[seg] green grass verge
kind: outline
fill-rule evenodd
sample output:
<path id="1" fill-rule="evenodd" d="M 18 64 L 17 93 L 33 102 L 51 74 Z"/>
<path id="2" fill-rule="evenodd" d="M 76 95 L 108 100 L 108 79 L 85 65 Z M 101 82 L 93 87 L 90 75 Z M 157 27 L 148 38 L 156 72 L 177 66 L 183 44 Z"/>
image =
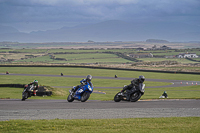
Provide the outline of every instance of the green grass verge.
<path id="1" fill-rule="evenodd" d="M 73 133 L 81 132 L 88 133 L 103 133 L 107 132 L 112 133 L 120 132 L 133 133 L 159 133 L 163 132 L 168 133 L 198 133 L 200 130 L 200 117 L 183 117 L 179 118 L 175 117 L 171 117 L 169 118 L 136 118 L 114 119 L 91 119 L 69 120 L 56 119 L 52 120 L 18 120 L 0 121 L 0 132 L 5 133 L 19 133 L 17 132 L 24 133 L 31 132 L 36 133 L 40 132 L 45 133 L 56 133 L 54 132 L 64 133 L 68 132 Z"/>
<path id="2" fill-rule="evenodd" d="M 97 76 L 114 77 L 114 75 L 118 75 L 116 76 L 121 77 L 138 78 L 140 75 L 144 75 L 146 78 L 153 79 L 164 79 L 179 80 L 196 81 L 200 81 L 199 75 L 191 74 L 183 74 L 169 73 L 165 73 L 147 72 L 135 71 L 117 70 L 99 69 L 84 68 L 66 67 L 1 67 L 0 72 L 0 73 L 4 73 L 7 71 L 11 72 L 9 73 L 28 74 L 43 74 L 60 75 L 61 71 L 64 75 L 76 75 L 85 76 L 89 74 L 90 74 L 93 76 Z"/>
<path id="3" fill-rule="evenodd" d="M 120 77 L 138 77 L 139 75 L 143 75 L 147 78 L 158 79 L 174 79 L 191 81 L 192 80 L 200 80 L 199 75 L 185 74 L 172 74 L 164 73 L 142 72 L 132 71 L 112 70 L 100 69 L 78 68 L 73 68 L 69 67 L 65 68 L 61 67 L 11 67 L 4 68 L 6 67 L 1 67 L 0 73 L 7 71 L 11 73 L 38 74 L 45 74 L 60 75 L 60 72 L 62 72 L 66 75 L 80 75 L 85 76 L 88 74 L 95 76 L 99 76 L 112 77 L 116 74 Z M 34 99 L 66 99 L 68 94 L 68 90 L 73 86 L 78 85 L 81 78 L 58 77 L 38 76 L 28 76 L 6 75 L 0 75 L 0 84 L 26 84 L 31 82 L 36 79 L 39 81 L 39 85 L 50 86 L 69 86 L 68 88 L 64 88 L 58 87 L 53 89 L 53 96 L 49 97 L 31 97 Z M 167 91 L 169 98 L 189 98 L 200 99 L 200 89 L 198 85 L 194 85 L 192 86 L 179 87 L 161 88 L 163 87 L 157 88 L 147 88 L 145 93 L 141 99 L 156 99 L 164 92 L 162 91 Z M 94 86 L 94 91 L 101 91 L 107 94 L 102 94 L 92 93 L 90 100 L 113 100 L 114 95 L 121 90 L 124 85 L 130 84 L 130 80 L 119 80 L 114 78 L 112 79 L 97 79 L 93 78 L 92 82 L 93 82 Z M 21 99 L 21 94 L 23 90 L 22 88 L 12 88 L 0 87 L 0 98 L 4 98 Z M 158 86 L 169 85 L 172 83 L 159 82 L 155 82 L 145 81 L 146 86 L 150 87 L 151 86 Z M 118 89 L 114 88 L 95 88 L 96 87 L 122 87 Z"/>
<path id="4" fill-rule="evenodd" d="M 37 80 L 39 81 L 39 85 L 52 86 L 72 86 L 80 84 L 80 82 L 79 81 L 83 79 L 81 78 L 63 77 L 59 76 L 61 77 L 40 76 L 26 76 L 8 75 L 0 75 L 0 84 L 26 84 L 31 82 L 36 79 Z M 94 87 L 122 87 L 125 85 L 130 84 L 130 81 L 128 80 L 118 80 L 114 78 L 112 79 L 97 79 L 93 78 L 92 81 Z M 156 86 L 171 85 L 171 83 L 161 82 L 153 82 L 147 81 L 145 82 L 146 86 Z"/>
<path id="5" fill-rule="evenodd" d="M 169 99 L 200 99 L 200 87 L 195 85 L 193 86 L 179 87 L 161 88 L 147 88 L 145 89 L 145 93 L 141 98 L 141 100 L 152 99 L 157 99 L 161 96 L 164 91 L 168 91 L 167 92 Z M 117 89 L 107 88 L 109 89 L 102 88 L 94 89 L 94 91 L 97 91 L 104 92 L 107 94 L 92 93 L 89 99 L 90 100 L 97 100 L 108 101 L 113 100 L 115 94 L 121 90 L 122 89 Z M 18 88 L 4 87 L 0 87 L 0 98 L 19 99 L 21 99 L 23 88 Z M 37 96 L 35 97 L 31 97 L 31 99 L 67 99 L 68 94 L 69 94 L 68 92 L 70 88 L 53 88 L 52 90 L 53 94 L 52 96 L 44 97 Z"/>

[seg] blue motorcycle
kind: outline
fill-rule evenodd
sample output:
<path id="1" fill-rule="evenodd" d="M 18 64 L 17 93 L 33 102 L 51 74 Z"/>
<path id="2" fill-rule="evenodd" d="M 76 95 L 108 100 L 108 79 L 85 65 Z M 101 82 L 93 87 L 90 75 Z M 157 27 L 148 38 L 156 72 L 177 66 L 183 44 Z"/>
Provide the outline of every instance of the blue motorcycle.
<path id="1" fill-rule="evenodd" d="M 77 100 L 83 102 L 87 101 L 89 99 L 90 95 L 93 91 L 93 88 L 89 85 L 91 84 L 87 83 L 83 85 L 82 85 L 78 88 L 76 92 L 74 92 L 71 90 L 69 90 L 69 95 L 67 99 L 68 102 L 74 102 L 72 101 Z M 74 87 L 71 89 L 75 89 L 75 85 Z"/>

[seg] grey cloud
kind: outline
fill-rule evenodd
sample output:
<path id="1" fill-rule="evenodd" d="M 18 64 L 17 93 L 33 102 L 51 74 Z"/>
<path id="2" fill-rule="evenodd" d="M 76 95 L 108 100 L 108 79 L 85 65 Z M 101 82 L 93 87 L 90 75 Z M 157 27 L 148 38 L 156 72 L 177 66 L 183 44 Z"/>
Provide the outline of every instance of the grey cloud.
<path id="1" fill-rule="evenodd" d="M 197 0 L 142 0 L 122 0 L 124 1 L 118 0 L 84 0 L 72 0 L 74 1 L 68 0 L 19 0 L 15 1 L 11 0 L 8 0 L 4 1 L 0 1 L 0 3 L 4 4 L 4 6 L 9 7 L 11 8 L 7 9 L 3 8 L 9 12 L 13 11 L 13 14 L 16 10 L 20 12 L 18 13 L 23 15 L 23 11 L 18 8 L 23 8 L 25 12 L 30 13 L 35 12 L 33 13 L 39 15 L 44 14 L 45 16 L 48 12 L 51 14 L 57 13 L 64 14 L 67 12 L 70 13 L 84 14 L 89 16 L 92 15 L 103 16 L 101 17 L 108 15 L 113 16 L 117 16 L 117 14 L 122 15 L 127 14 L 125 13 L 136 15 L 134 14 L 145 15 L 153 15 L 162 14 L 162 13 L 171 15 L 178 14 L 183 14 L 181 15 L 190 14 L 199 14 L 199 10 L 200 2 Z M 124 16 L 119 16 L 122 17 Z"/>
<path id="2" fill-rule="evenodd" d="M 160 20 L 158 19 L 168 20 L 173 18 L 173 21 L 187 20 L 194 21 L 200 21 L 200 0 L 0 0 L 0 24 L 20 22 L 30 22 L 34 23 L 43 22 L 47 22 L 50 24 L 51 22 L 64 23 L 67 21 L 76 23 L 82 23 L 102 21 L 116 19 L 120 20 L 135 21 L 137 20 L 150 21 L 149 19 Z M 196 18 L 192 17 L 196 15 Z"/>

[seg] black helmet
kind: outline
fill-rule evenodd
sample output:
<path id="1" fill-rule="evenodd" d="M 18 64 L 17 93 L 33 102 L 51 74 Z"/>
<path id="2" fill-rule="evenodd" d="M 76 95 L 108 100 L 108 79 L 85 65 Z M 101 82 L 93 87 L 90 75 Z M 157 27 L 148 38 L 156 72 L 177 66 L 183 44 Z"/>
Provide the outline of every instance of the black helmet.
<path id="1" fill-rule="evenodd" d="M 142 84 L 145 80 L 145 77 L 141 75 L 140 77 L 139 75 L 139 80 Z"/>
<path id="2" fill-rule="evenodd" d="M 86 80 L 91 81 L 92 80 L 92 76 L 91 75 L 87 75 L 86 78 Z"/>

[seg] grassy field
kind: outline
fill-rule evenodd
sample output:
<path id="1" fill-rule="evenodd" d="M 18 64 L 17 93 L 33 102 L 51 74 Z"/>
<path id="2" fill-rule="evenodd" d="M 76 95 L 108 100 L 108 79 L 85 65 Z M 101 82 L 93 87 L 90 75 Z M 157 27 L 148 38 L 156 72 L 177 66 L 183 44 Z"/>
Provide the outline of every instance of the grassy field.
<path id="1" fill-rule="evenodd" d="M 200 99 L 200 91 L 199 86 L 194 85 L 194 86 L 179 87 L 161 88 L 147 88 L 145 89 L 145 93 L 141 98 L 141 100 L 148 99 L 157 99 L 161 96 L 164 91 L 167 91 L 167 93 L 169 97 L 169 99 Z M 113 100 L 115 94 L 121 90 L 123 88 L 115 89 L 110 89 L 112 88 L 104 89 L 94 88 L 94 92 L 95 91 L 105 92 L 107 94 L 103 94 L 93 93 L 91 95 L 90 100 L 99 100 L 108 101 Z M 3 98 L 14 99 L 21 99 L 22 95 L 23 88 L 17 88 L 5 87 L 1 87 L 0 90 L 0 98 L 5 99 Z M 52 96 L 44 97 L 31 97 L 31 99 L 67 99 L 69 88 L 70 90 L 70 87 L 66 88 L 61 88 L 57 87 L 59 88 L 53 88 L 53 94 Z"/>
<path id="2" fill-rule="evenodd" d="M 66 59 L 66 61 L 61 63 L 109 63 L 109 62 L 112 63 L 116 63 L 114 62 L 118 63 L 131 62 L 131 61 L 121 58 L 116 55 L 112 54 L 95 53 L 89 53 L 91 54 L 87 53 L 89 54 L 61 54 L 55 55 L 55 58 L 62 58 Z M 55 61 L 54 59 L 54 62 L 49 62 L 52 63 L 60 63 L 62 62 L 60 61 Z"/>
<path id="3" fill-rule="evenodd" d="M 1 64 L 8 63 L 24 63 L 22 62 L 29 63 L 40 63 L 63 64 L 68 64 L 66 63 L 75 64 L 86 63 L 95 64 L 99 63 L 100 64 L 128 64 L 133 63 L 136 61 L 127 58 L 129 54 L 140 54 L 144 53 L 147 54 L 151 53 L 155 56 L 163 56 L 163 57 L 164 58 L 134 58 L 141 61 L 146 62 L 153 61 L 151 62 L 160 61 L 165 61 L 167 60 L 176 61 L 183 64 L 192 64 L 199 63 L 195 61 L 191 61 L 184 59 L 172 58 L 174 59 L 166 59 L 164 56 L 175 56 L 179 54 L 180 53 L 185 53 L 187 52 L 192 53 L 196 53 L 198 56 L 200 53 L 199 49 L 184 49 L 180 50 L 180 49 L 161 50 L 139 51 L 135 49 L 131 48 L 127 49 L 116 49 L 118 48 L 110 49 L 58 49 L 52 49 L 48 48 L 50 49 L 0 49 L 0 58 L 4 59 L 5 60 L 0 62 Z M 52 55 L 56 57 L 54 58 L 63 58 L 67 60 L 65 61 L 60 61 L 55 59 L 55 60 L 51 59 L 49 55 Z M 24 55 L 27 55 L 38 56 L 33 58 L 27 58 L 29 57 Z M 118 56 L 115 54 L 120 54 L 125 56 Z M 15 61 L 10 61 L 10 60 L 14 60 Z M 26 58 L 28 59 L 23 59 Z"/>
<path id="4" fill-rule="evenodd" d="M 139 51 L 135 48 L 124 48 L 102 49 L 71 49 L 55 48 L 53 49 L 49 47 L 49 49 L 0 49 L 0 64 L 9 64 L 28 65 L 59 65 L 88 65 L 104 67 L 109 67 L 130 68 L 135 69 L 156 70 L 169 71 L 186 72 L 184 71 L 191 72 L 200 72 L 199 62 L 200 58 L 195 58 L 194 60 L 175 58 L 170 58 L 173 56 L 174 57 L 180 53 L 187 53 L 185 52 L 200 54 L 199 48 L 194 49 L 180 49 L 158 50 L 141 50 Z M 133 58 L 129 55 L 149 55 L 150 53 L 157 57 L 149 58 L 147 57 Z M 168 56 L 171 56 L 169 59 Z"/>
<path id="5" fill-rule="evenodd" d="M 194 61 L 191 61 L 184 58 L 139 58 L 141 59 L 137 59 L 145 62 L 149 62 L 153 61 L 151 62 L 164 61 L 176 61 L 180 63 L 184 64 L 188 63 L 186 64 L 190 63 L 194 63 Z"/>
<path id="6" fill-rule="evenodd" d="M 140 76 L 141 75 L 143 75 L 147 78 L 152 79 L 166 79 L 177 80 L 200 81 L 199 75 L 197 74 L 186 74 L 168 73 L 164 73 L 146 72 L 135 71 L 117 70 L 103 69 L 89 68 L 85 68 L 67 67 L 0 67 L 0 73 L 5 73 L 7 70 L 9 73 L 24 74 L 39 74 L 60 75 L 60 73 L 63 73 L 65 75 L 72 75 L 85 76 L 89 74 L 90 74 L 93 76 L 114 77 L 114 75 L 117 75 L 119 77 L 123 77 L 136 78 Z"/>
<path id="7" fill-rule="evenodd" d="M 25 133 L 29 132 L 36 133 L 40 132 L 45 133 L 56 133 L 54 132 L 65 133 L 67 132 L 74 133 L 82 132 L 87 133 L 103 133 L 107 132 L 112 133 L 120 132 L 133 133 L 164 133 L 199 133 L 200 129 L 200 118 L 198 117 L 184 117 L 180 118 L 174 117 L 170 117 L 172 118 L 137 118 L 115 119 L 92 119 L 70 120 L 64 120 L 60 119 L 50 120 L 16 120 L 4 121 L 0 121 L 0 132 L 5 133 L 11 133 L 9 132 L 16 133 Z"/>
<path id="8" fill-rule="evenodd" d="M 2 57 L 6 59 L 10 59 L 19 60 L 23 61 L 20 59 L 27 57 L 25 56 L 29 54 L 26 53 L 11 53 L 7 54 L 0 54 L 0 58 L 2 58 Z M 37 57 L 44 55 L 42 54 L 32 54 L 30 55 L 37 56 L 39 56 Z"/>
<path id="9" fill-rule="evenodd" d="M 117 55 L 109 54 L 104 54 L 96 53 L 92 53 L 90 54 L 63 54 L 55 55 L 56 58 L 64 58 L 69 60 L 76 59 L 92 59 L 107 58 L 117 58 L 118 56 Z"/>
<path id="10" fill-rule="evenodd" d="M 51 120 L 18 120 L 0 121 L 0 133 L 22 133 L 33 132 L 52 133 L 57 132 L 62 133 L 71 132 L 69 133 L 86 132 L 88 133 L 93 132 L 101 133 L 108 132 L 113 133 L 117 132 L 154 133 L 163 133 L 161 132 L 170 133 L 199 133 L 200 129 L 200 117 L 173 117 L 169 118 L 136 118 L 114 119 L 92 119 L 70 120 L 63 120 L 59 119 Z M 148 53 L 158 56 L 170 56 L 188 52 L 200 55 L 199 49 L 187 49 L 171 50 L 163 51 L 165 50 L 147 51 L 138 51 L 135 49 L 99 49 L 89 50 L 67 49 L 30 49 L 37 47 L 49 47 L 54 46 L 51 42 L 50 44 L 32 44 L 8 45 L 12 49 L 0 49 L 0 59 L 16 59 L 19 61 L 2 61 L 0 64 L 18 64 L 22 63 L 26 64 L 31 63 L 64 64 L 71 63 L 69 64 L 88 63 L 96 63 L 109 65 L 124 64 L 134 63 L 135 62 L 117 56 L 114 54 L 106 54 L 101 52 L 116 52 L 125 54 Z M 7 71 L 18 74 L 33 74 L 56 75 L 60 75 L 61 71 L 65 75 L 76 75 L 85 76 L 89 74 L 93 76 L 98 76 L 113 77 L 113 79 L 97 79 L 93 78 L 94 87 L 109 87 L 107 88 L 98 89 L 94 88 L 94 91 L 101 91 L 107 93 L 105 94 L 92 93 L 89 100 L 113 100 L 114 95 L 121 90 L 123 86 L 131 82 L 127 80 L 120 80 L 114 79 L 114 75 L 121 77 L 137 78 L 139 75 L 143 75 L 148 79 L 163 79 L 182 80 L 183 82 L 190 81 L 200 81 L 199 75 L 185 74 L 177 74 L 145 72 L 116 70 L 96 69 L 83 68 L 61 67 L 0 67 L 0 73 L 4 73 Z M 73 86 L 79 84 L 80 78 L 56 77 L 20 76 L 4 75 L 0 75 L 0 84 L 26 84 L 31 82 L 36 79 L 39 80 L 39 85 L 52 86 Z M 160 88 L 146 88 L 145 93 L 141 98 L 141 100 L 148 99 L 156 99 L 166 90 L 170 99 L 200 99 L 200 89 L 199 85 L 192 85 L 194 86 Z M 21 99 L 23 88 L 4 87 L 0 87 L 0 98 L 17 99 Z M 51 88 L 54 94 L 52 96 L 44 97 L 31 97 L 31 99 L 67 99 L 68 91 L 71 87 L 64 88 L 58 87 Z M 177 61 L 182 64 L 195 64 L 199 62 L 185 60 L 183 59 L 150 58 L 136 58 L 145 62 L 151 62 L 167 60 Z M 145 66 L 144 69 L 153 69 L 178 70 L 182 71 L 183 67 L 175 66 L 168 66 L 164 67 L 158 66 Z M 145 81 L 146 86 L 157 86 L 168 85 L 171 83 Z M 68 61 L 61 61 L 50 59 L 49 54 L 53 55 L 58 58 L 64 58 Z M 192 71 L 195 69 L 200 69 L 198 65 L 194 67 L 185 67 L 183 68 Z M 156 44 L 145 44 L 141 43 L 133 43 L 137 46 L 146 46 L 144 45 L 152 46 Z M 20 60 L 24 58 L 28 55 L 38 56 L 34 58 Z M 68 44 L 61 43 L 56 46 L 73 46 L 73 44 Z M 76 46 L 81 46 L 86 45 L 81 43 Z M 62 52 L 68 52 L 68 54 L 62 54 Z M 122 87 L 115 89 L 110 87 Z M 186 46 L 190 48 L 190 43 Z M 102 44 L 94 44 L 97 46 Z M 165 45 L 169 46 L 172 44 L 167 44 Z M 177 46 L 182 45 L 183 44 L 177 44 Z M 157 46 L 164 46 L 161 44 Z"/>
<path id="11" fill-rule="evenodd" d="M 14 61 L 14 63 L 19 62 L 28 62 L 26 63 L 31 62 L 38 62 L 36 63 L 42 62 L 49 63 L 47 62 L 52 62 L 53 60 L 54 59 L 49 59 L 51 58 L 47 55 L 43 56 L 39 56 L 35 58 L 32 58 L 20 60 Z"/>
<path id="12" fill-rule="evenodd" d="M 64 133 L 68 132 L 72 133 L 83 132 L 91 133 L 89 132 L 102 133 L 107 132 L 111 133 L 120 132 L 128 132 L 142 133 L 146 132 L 151 133 L 159 133 L 163 132 L 168 133 L 189 133 L 187 132 L 198 133 L 200 130 L 200 117 L 172 117 L 168 118 L 135 118 L 113 119 L 87 119 L 75 120 L 77 119 L 69 120 L 56 119 L 52 120 L 18 120 L 0 121 L 0 132 L 5 133 L 19 133 L 17 132 L 24 133 L 30 132 L 37 133 L 35 132 L 50 133 L 57 133 L 55 132 Z M 139 75 L 143 75 L 147 78 L 164 79 L 176 79 L 185 81 L 189 81 L 196 80 L 200 81 L 199 75 L 185 74 L 177 74 L 157 73 L 149 72 L 127 71 L 117 70 L 95 69 L 83 68 L 61 67 L 0 67 L 0 73 L 5 73 L 5 71 L 9 71 L 10 73 L 23 74 L 35 74 L 54 75 L 58 75 L 62 72 L 66 75 L 78 75 L 85 76 L 88 74 L 95 76 L 100 76 L 113 77 L 113 79 L 95 79 L 94 77 L 92 81 L 95 87 L 122 87 L 125 85 L 131 82 L 127 80 L 119 80 L 114 78 L 115 73 L 116 74 L 121 77 L 128 77 L 135 78 L 139 76 Z M 35 79 L 39 80 L 39 85 L 52 86 L 71 86 L 79 84 L 80 78 L 59 77 L 41 76 L 28 76 L 6 75 L 0 75 L 0 84 L 26 84 L 33 81 Z M 156 99 L 164 92 L 162 91 L 167 91 L 169 98 L 176 99 L 185 99 L 183 98 L 192 99 L 200 99 L 200 90 L 199 85 L 193 85 L 193 86 L 165 88 L 146 88 L 145 94 L 142 96 L 141 100 L 146 99 Z M 107 93 L 105 94 L 92 93 L 89 100 L 113 100 L 115 94 L 122 89 L 104 88 L 100 89 L 98 88 L 93 91 L 101 91 Z M 17 99 L 21 99 L 23 88 L 4 87 L 0 87 L 0 98 Z M 29 99 L 67 99 L 68 91 L 71 88 L 58 88 L 52 88 L 53 94 L 52 96 L 43 97 L 35 96 L 37 97 L 32 97 Z M 171 83 L 159 82 L 155 82 L 145 81 L 146 86 L 157 86 L 168 85 Z"/>
<path id="13" fill-rule="evenodd" d="M 56 75 L 60 75 L 61 71 L 65 75 L 79 75 L 84 77 L 90 73 L 93 77 L 98 76 L 113 77 L 113 79 L 101 79 L 93 78 L 92 82 L 94 86 L 94 90 L 95 91 L 101 91 L 107 94 L 101 94 L 93 93 L 90 98 L 92 100 L 113 100 L 114 95 L 123 88 L 124 84 L 125 85 L 131 84 L 129 80 L 119 80 L 114 78 L 115 73 L 119 77 L 123 77 L 136 78 L 140 75 L 144 75 L 148 79 L 163 79 L 182 80 L 183 82 L 196 81 L 200 81 L 199 75 L 185 74 L 180 74 L 158 73 L 149 72 L 127 71 L 117 70 L 95 69 L 84 68 L 60 67 L 1 67 L 0 73 L 4 73 L 5 71 L 9 71 L 10 73 L 27 74 L 33 74 Z M 35 97 L 32 99 L 66 99 L 67 95 L 68 95 L 68 91 L 71 87 L 79 84 L 79 81 L 83 78 L 75 78 L 65 77 L 57 76 L 59 77 L 43 76 L 28 76 L 6 75 L 0 75 L 0 84 L 26 84 L 31 82 L 36 79 L 39 81 L 39 85 L 50 86 L 57 86 L 59 87 L 54 87 L 53 96 L 49 97 Z M 156 99 L 166 90 L 170 98 L 185 98 L 190 99 L 188 98 L 199 99 L 200 97 L 200 89 L 198 85 L 191 86 L 180 87 L 156 88 L 146 88 L 145 96 L 144 94 L 141 99 Z M 6 98 L 21 99 L 22 88 L 14 88 L 0 87 L 0 98 Z M 146 86 L 150 87 L 153 86 L 160 86 L 169 85 L 172 83 L 160 82 L 155 82 L 145 81 Z M 62 88 L 58 86 L 67 86 L 66 88 Z M 95 87 L 109 87 L 107 88 L 95 88 Z M 109 88 L 110 87 L 121 87 L 119 88 Z"/>
<path id="14" fill-rule="evenodd" d="M 19 59 L 15 61 L 12 62 L 15 63 L 24 63 L 22 62 L 31 63 L 29 62 L 39 63 L 43 62 L 44 63 L 51 63 L 53 64 L 58 63 L 62 64 L 71 63 L 71 64 L 76 63 L 92 63 L 109 64 L 118 64 L 125 63 L 130 62 L 128 63 L 134 62 L 129 60 L 116 56 L 118 55 L 113 54 L 95 53 L 90 53 L 78 54 L 80 53 L 72 54 L 55 54 L 55 58 L 61 58 L 66 59 L 65 61 L 61 61 L 56 59 L 50 59 L 52 58 L 48 55 L 44 55 L 44 53 L 39 55 L 39 53 L 37 56 L 39 57 L 25 59 L 21 60 L 21 58 L 25 58 L 25 55 L 27 55 L 23 53 L 17 54 L 1 55 L 2 57 L 4 56 L 7 60 L 8 58 L 13 59 Z M 30 54 L 32 55 L 36 55 L 37 54 Z"/>

